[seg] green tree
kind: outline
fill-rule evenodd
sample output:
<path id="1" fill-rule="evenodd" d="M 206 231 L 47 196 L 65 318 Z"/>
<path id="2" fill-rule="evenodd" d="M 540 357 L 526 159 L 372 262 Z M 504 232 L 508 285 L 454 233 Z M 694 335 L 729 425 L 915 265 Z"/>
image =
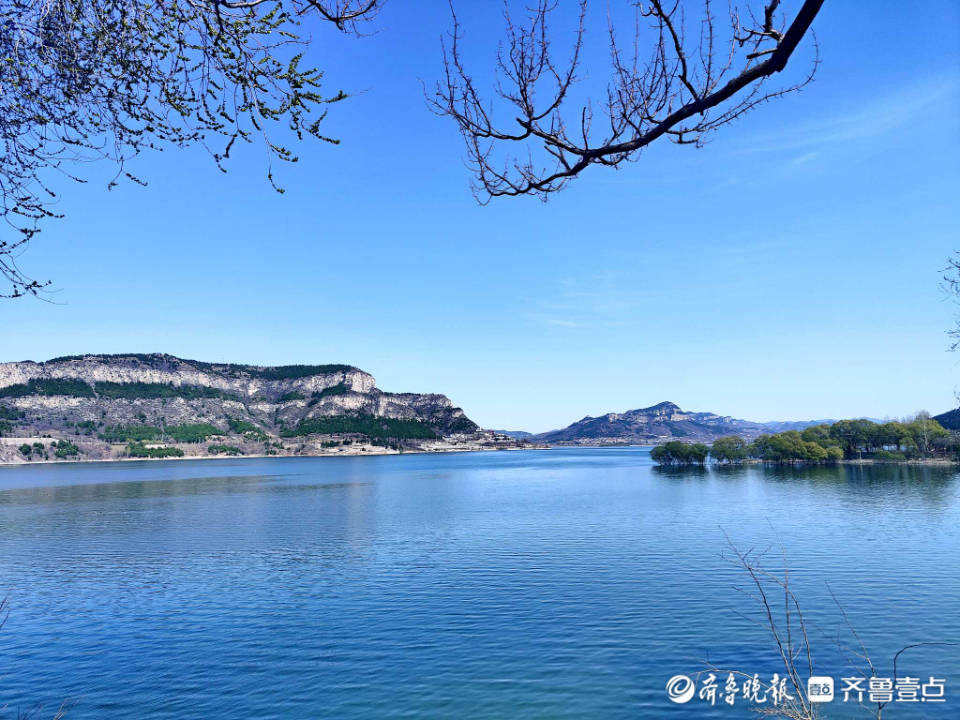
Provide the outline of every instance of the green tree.
<path id="1" fill-rule="evenodd" d="M 761 434 L 748 446 L 747 451 L 748 456 L 754 459 L 764 459 L 772 436 L 768 434 Z"/>
<path id="2" fill-rule="evenodd" d="M 670 441 L 651 450 L 651 458 L 659 464 L 668 465 L 704 465 L 711 449 L 707 445 L 700 443 L 687 443 L 680 441 Z"/>
<path id="3" fill-rule="evenodd" d="M 914 420 L 906 425 L 908 431 L 920 454 L 925 456 L 929 454 L 933 448 L 935 442 L 949 437 L 949 431 L 945 430 L 938 422 L 932 419 L 928 413 L 924 411 L 917 414 Z"/>
<path id="4" fill-rule="evenodd" d="M 826 461 L 832 463 L 842 461 L 844 458 L 842 449 L 838 446 L 833 445 L 826 448 L 825 449 L 827 456 Z"/>
<path id="5" fill-rule="evenodd" d="M 716 439 L 713 443 L 710 450 L 710 455 L 715 461 L 723 463 L 733 463 L 740 462 L 747 457 L 747 445 L 743 439 L 737 436 L 727 436 Z"/>
<path id="6" fill-rule="evenodd" d="M 792 463 L 819 463 L 826 462 L 838 454 L 842 457 L 842 452 L 839 447 L 833 446 L 833 450 L 828 450 L 816 442 L 805 440 L 799 431 L 792 430 L 770 436 L 761 436 L 749 448 L 750 455 L 766 462 L 785 464 Z"/>
<path id="7" fill-rule="evenodd" d="M 873 423 L 863 419 L 856 419 L 852 420 L 842 420 L 831 425 L 831 434 L 843 450 L 846 458 L 861 457 L 863 451 L 868 448 L 868 444 Z"/>
<path id="8" fill-rule="evenodd" d="M 831 426 L 826 423 L 806 428 L 801 432 L 801 436 L 804 441 L 810 442 L 814 442 L 822 446 L 833 444 L 830 429 Z"/>
<path id="9" fill-rule="evenodd" d="M 687 457 L 692 464 L 704 465 L 709 455 L 710 447 L 701 443 L 694 443 L 689 445 L 688 446 L 688 453 Z"/>
<path id="10" fill-rule="evenodd" d="M 887 422 L 878 427 L 876 438 L 876 449 L 881 449 L 888 446 L 891 446 L 898 451 L 911 440 L 910 433 L 901 422 Z"/>
<path id="11" fill-rule="evenodd" d="M 822 447 L 817 443 L 804 441 L 801 440 L 801 456 L 799 459 L 805 462 L 816 463 L 820 463 L 825 462 L 828 458 L 827 450 Z"/>

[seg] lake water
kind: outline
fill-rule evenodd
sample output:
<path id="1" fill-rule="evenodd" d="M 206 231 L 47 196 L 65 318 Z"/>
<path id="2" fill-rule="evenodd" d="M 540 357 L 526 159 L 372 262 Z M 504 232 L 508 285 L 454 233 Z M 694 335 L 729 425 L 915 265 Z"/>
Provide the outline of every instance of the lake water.
<path id="1" fill-rule="evenodd" d="M 777 570 L 785 559 L 809 629 L 816 673 L 838 678 L 855 672 L 842 644 L 854 643 L 830 594 L 830 587 L 883 675 L 890 675 L 892 653 L 910 643 L 960 641 L 960 483 L 953 469 L 893 466 L 802 469 L 749 468 L 667 472 L 655 468 L 643 448 L 611 448 L 343 458 L 299 458 L 60 465 L 0 469 L 0 592 L 7 595 L 10 614 L 0 639 L 0 718 L 39 707 L 37 718 L 49 718 L 63 700 L 71 701 L 67 719 L 188 718 L 739 718 L 752 716 L 745 701 L 713 707 L 697 697 L 683 706 L 669 702 L 664 687 L 670 676 L 704 671 L 707 662 L 767 677 L 783 670 L 744 572 L 723 556 L 727 534 L 737 547 L 771 548 L 766 563 Z M 960 647 L 920 647 L 901 656 L 898 675 L 946 678 L 944 704 L 892 703 L 883 717 L 960 718 Z M 864 717 L 854 704 L 836 701 L 824 706 L 826 718 Z"/>

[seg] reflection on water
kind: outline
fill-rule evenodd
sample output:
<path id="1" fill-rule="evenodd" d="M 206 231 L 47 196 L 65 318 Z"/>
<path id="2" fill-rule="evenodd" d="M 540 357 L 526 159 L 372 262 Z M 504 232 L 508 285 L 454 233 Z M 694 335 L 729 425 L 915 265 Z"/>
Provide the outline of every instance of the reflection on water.
<path id="1" fill-rule="evenodd" d="M 817 671 L 838 676 L 851 670 L 851 657 L 837 646 L 846 629 L 829 592 L 837 597 L 876 661 L 910 642 L 960 640 L 960 489 L 952 467 L 899 466 L 655 468 L 645 450 L 634 448 L 575 449 L 553 451 L 329 459 L 306 458 L 44 466 L 0 469 L 0 590 L 9 596 L 12 613 L 0 636 L 0 704 L 52 707 L 67 697 L 78 700 L 69 718 L 528 717 L 575 718 L 748 717 L 747 709 L 669 704 L 663 686 L 671 675 L 702 670 L 705 660 L 763 674 L 779 670 L 775 649 L 759 626 L 740 571 L 721 557 L 727 533 L 740 547 L 783 547 L 811 628 Z M 904 660 L 906 672 L 948 677 L 948 704 L 937 708 L 895 707 L 895 717 L 956 717 L 960 699 L 960 652 L 940 647 L 922 649 Z M 827 717 L 854 717 L 853 708 L 834 704 Z"/>

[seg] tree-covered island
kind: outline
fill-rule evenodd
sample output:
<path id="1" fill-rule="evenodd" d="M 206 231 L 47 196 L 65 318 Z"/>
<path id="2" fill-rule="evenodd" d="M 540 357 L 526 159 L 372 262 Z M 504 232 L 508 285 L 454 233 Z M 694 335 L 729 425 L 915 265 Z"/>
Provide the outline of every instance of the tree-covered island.
<path id="1" fill-rule="evenodd" d="M 792 430 L 774 434 L 761 435 L 751 442 L 734 435 L 717 438 L 711 445 L 673 441 L 656 446 L 651 452 L 652 459 L 659 464 L 672 466 L 703 465 L 709 460 L 721 464 L 756 462 L 780 464 L 816 464 L 866 460 L 888 462 L 937 459 L 953 461 L 960 461 L 960 436 L 954 436 L 926 413 L 920 413 L 911 421 L 878 423 L 865 419 L 843 420 L 835 423 L 811 426 L 802 431 Z"/>

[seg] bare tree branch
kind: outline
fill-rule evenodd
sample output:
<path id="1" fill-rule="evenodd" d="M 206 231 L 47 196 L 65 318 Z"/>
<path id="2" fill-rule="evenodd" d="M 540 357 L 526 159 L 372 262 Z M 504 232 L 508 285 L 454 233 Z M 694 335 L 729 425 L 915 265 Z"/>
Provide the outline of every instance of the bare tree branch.
<path id="1" fill-rule="evenodd" d="M 807 685 L 804 678 L 813 675 L 813 660 L 806 620 L 790 584 L 790 577 L 784 552 L 784 569 L 781 576 L 765 570 L 761 564 L 764 553 L 756 553 L 751 550 L 743 551 L 738 548 L 724 531 L 732 561 L 744 570 L 750 577 L 766 621 L 766 626 L 774 641 L 786 675 L 794 694 L 778 707 L 757 710 L 761 713 L 794 720 L 813 720 L 818 716 L 807 696 Z M 771 590 L 782 595 L 783 613 L 776 613 Z M 805 658 L 805 676 L 801 675 L 800 658 Z M 795 637 L 794 625 L 800 637 Z"/>
<path id="2" fill-rule="evenodd" d="M 768 90 L 765 81 L 784 69 L 822 6 L 824 0 L 805 0 L 785 31 L 779 0 L 769 0 L 763 7 L 763 19 L 731 7 L 728 32 L 721 33 L 709 0 L 704 0 L 697 43 L 689 42 L 690 25 L 680 0 L 647 0 L 635 3 L 637 21 L 631 58 L 622 50 L 611 22 L 608 41 L 612 70 L 605 101 L 606 128 L 601 135 L 594 131 L 592 103 L 583 104 L 575 113 L 576 123 L 562 112 L 577 78 L 583 48 L 587 2 L 579 0 L 579 18 L 568 60 L 555 60 L 547 23 L 557 3 L 539 0 L 521 25 L 506 12 L 506 39 L 497 57 L 498 82 L 495 93 L 502 106 L 512 112 L 512 125 L 493 120 L 494 109 L 484 100 L 464 62 L 462 52 L 462 29 L 452 6 L 453 28 L 449 42 L 443 42 L 444 76 L 428 101 L 436 113 L 453 118 L 466 143 L 468 161 L 474 174 L 473 190 L 480 203 L 499 196 L 533 195 L 545 199 L 591 165 L 616 166 L 635 159 L 644 148 L 663 136 L 677 144 L 701 145 L 708 133 L 729 123 L 766 101 L 797 91 L 811 80 L 819 59 L 814 59 L 809 75 L 798 83 Z M 641 20 L 646 22 L 653 39 L 646 59 L 641 59 Z M 523 155 L 512 153 L 511 145 L 524 144 Z M 746 25 L 740 16 L 750 16 Z"/>
<path id="3" fill-rule="evenodd" d="M 808 688 L 797 661 L 805 657 L 804 668 L 807 678 L 814 675 L 812 652 L 806 621 L 798 600 L 790 586 L 789 571 L 784 552 L 782 574 L 769 572 L 761 565 L 766 551 L 739 550 L 724 530 L 731 561 L 747 573 L 756 592 L 749 595 L 759 603 L 765 622 L 761 624 L 770 632 L 796 696 L 777 707 L 753 708 L 760 714 L 792 720 L 815 720 L 819 717 L 816 706 L 807 696 Z M 866 679 L 878 677 L 878 669 L 844 609 L 831 588 L 827 586 L 830 595 L 838 609 L 845 625 L 860 648 L 854 653 L 865 665 L 857 672 Z M 891 677 L 898 678 L 898 662 L 901 655 L 910 650 L 925 647 L 960 647 L 958 642 L 945 641 L 941 642 L 917 642 L 906 645 L 893 656 Z M 878 701 L 871 707 L 861 704 L 876 720 L 880 720 L 889 701 Z M 714 672 L 728 673 L 741 677 L 753 677 L 740 671 L 724 669 L 707 662 L 707 667 Z M 782 593 L 784 606 L 781 612 L 775 611 L 773 590 Z M 792 628 L 795 624 L 802 640 L 796 640 Z M 772 686 L 761 682 L 760 687 L 768 691 Z M 837 644 L 841 650 L 847 649 L 840 642 L 838 637 Z"/>
<path id="4" fill-rule="evenodd" d="M 955 303 L 960 304 L 960 253 L 956 253 L 948 259 L 948 265 L 943 271 L 943 282 L 942 287 L 947 297 Z M 959 317 L 954 328 L 946 332 L 951 339 L 949 350 L 953 352 L 960 350 L 960 319 Z M 958 405 L 960 405 L 960 395 L 958 395 Z"/>

